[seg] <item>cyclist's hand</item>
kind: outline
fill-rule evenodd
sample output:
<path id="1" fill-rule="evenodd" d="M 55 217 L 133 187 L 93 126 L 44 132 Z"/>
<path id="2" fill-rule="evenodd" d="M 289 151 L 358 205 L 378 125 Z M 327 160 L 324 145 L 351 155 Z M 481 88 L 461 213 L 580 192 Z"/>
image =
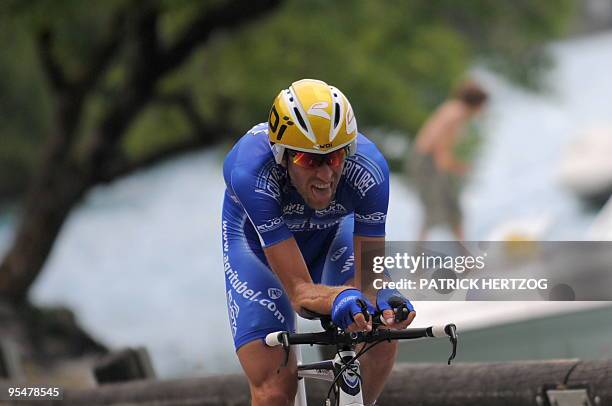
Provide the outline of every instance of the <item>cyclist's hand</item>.
<path id="1" fill-rule="evenodd" d="M 332 321 L 340 328 L 349 332 L 366 331 L 371 331 L 372 327 L 370 314 L 374 314 L 374 308 L 365 296 L 357 289 L 352 288 L 344 290 L 337 295 L 333 302 L 332 309 Z"/>
<path id="2" fill-rule="evenodd" d="M 378 311 L 382 312 L 382 322 L 391 329 L 403 329 L 410 325 L 416 316 L 416 313 L 413 306 L 408 299 L 403 296 L 397 289 L 382 289 L 377 292 L 376 302 Z"/>

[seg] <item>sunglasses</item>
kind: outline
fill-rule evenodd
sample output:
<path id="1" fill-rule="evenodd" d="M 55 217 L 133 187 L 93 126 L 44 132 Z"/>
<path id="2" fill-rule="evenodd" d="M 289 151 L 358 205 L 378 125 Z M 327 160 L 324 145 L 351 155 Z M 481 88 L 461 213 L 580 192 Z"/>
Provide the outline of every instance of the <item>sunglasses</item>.
<path id="1" fill-rule="evenodd" d="M 296 151 L 289 151 L 289 159 L 295 164 L 303 168 L 311 169 L 320 167 L 323 163 L 327 164 L 331 168 L 337 168 L 341 166 L 346 157 L 346 149 L 342 149 L 326 154 L 320 154 Z"/>

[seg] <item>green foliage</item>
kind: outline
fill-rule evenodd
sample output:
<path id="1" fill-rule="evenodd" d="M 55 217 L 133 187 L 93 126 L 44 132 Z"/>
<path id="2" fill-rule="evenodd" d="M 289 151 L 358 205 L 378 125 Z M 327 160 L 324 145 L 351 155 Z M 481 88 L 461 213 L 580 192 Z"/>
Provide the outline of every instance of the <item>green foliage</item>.
<path id="1" fill-rule="evenodd" d="M 432 109 L 447 96 L 450 88 L 475 62 L 484 62 L 521 84 L 535 87 L 550 61 L 542 51 L 542 44 L 560 34 L 573 10 L 574 0 L 500 2 L 496 0 L 477 0 L 462 2 L 447 0 L 382 1 L 350 0 L 288 0 L 275 12 L 234 30 L 214 33 L 210 41 L 183 66 L 170 74 L 158 86 L 157 95 L 183 93 L 191 94 L 204 121 L 210 123 L 229 122 L 240 131 L 232 136 L 238 137 L 255 123 L 265 121 L 274 96 L 294 80 L 307 77 L 322 79 L 339 87 L 351 100 L 360 128 L 374 127 L 414 134 Z M 40 0 L 32 1 L 6 0 L 0 4 L 0 126 L 0 172 L 15 174 L 22 181 L 32 169 L 40 146 L 52 126 L 52 104 L 33 41 L 44 27 L 56 33 L 53 50 L 68 76 L 78 76 L 91 56 L 92 49 L 111 33 L 110 20 L 116 12 L 131 3 L 127 0 L 96 1 L 62 0 Z M 193 131 L 181 110 L 152 101 L 131 126 L 122 143 L 128 157 L 144 156 L 191 135 Z M 101 82 L 87 100 L 79 129 L 82 147 L 109 107 L 109 102 L 120 95 L 127 65 L 133 64 L 129 31 L 120 50 Z M 143 2 L 143 7 L 154 2 L 160 7 L 159 36 L 164 47 L 175 40 L 199 12 L 224 1 L 161 0 Z M 7 174 L 0 181 L 0 196 L 7 179 Z"/>
<path id="2" fill-rule="evenodd" d="M 20 192 L 26 183 L 39 155 L 39 150 L 45 134 L 50 129 L 50 105 L 43 78 L 38 68 L 32 41 L 27 37 L 25 29 L 13 22 L 0 19 L 0 41 L 2 52 L 0 52 L 0 202 Z"/>
<path id="3" fill-rule="evenodd" d="M 572 4 L 568 0 L 551 3 L 502 3 L 495 1 L 456 2 L 452 1 L 373 2 L 369 1 L 304 2 L 290 0 L 281 11 L 261 24 L 250 26 L 230 36 L 220 36 L 209 46 L 201 63 L 207 75 L 216 79 L 211 82 L 200 82 L 206 87 L 204 103 L 213 103 L 217 96 L 240 101 L 232 105 L 228 116 L 247 130 L 252 123 L 265 120 L 268 107 L 276 93 L 293 81 L 305 77 L 314 77 L 333 83 L 345 92 L 352 102 L 361 128 L 384 127 L 414 134 L 430 111 L 447 96 L 449 90 L 478 58 L 522 84 L 534 87 L 548 60 L 541 50 L 541 43 L 559 34 Z"/>
<path id="4" fill-rule="evenodd" d="M 189 130 L 189 126 L 180 111 L 175 107 L 156 104 L 147 109 L 136 121 L 129 132 L 130 136 L 125 138 L 123 144 L 123 148 L 128 157 L 134 159 L 148 156 L 166 147 L 170 147 L 176 142 L 192 135 Z"/>

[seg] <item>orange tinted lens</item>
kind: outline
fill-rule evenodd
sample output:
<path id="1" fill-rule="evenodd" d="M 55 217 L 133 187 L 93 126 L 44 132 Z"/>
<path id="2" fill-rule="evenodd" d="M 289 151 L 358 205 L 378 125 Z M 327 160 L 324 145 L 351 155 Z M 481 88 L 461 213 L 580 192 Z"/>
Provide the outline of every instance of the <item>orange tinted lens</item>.
<path id="1" fill-rule="evenodd" d="M 309 153 L 305 152 L 293 152 L 292 162 L 300 167 L 309 168 L 315 168 L 321 165 L 322 161 L 322 157 L 316 154 Z"/>
<path id="2" fill-rule="evenodd" d="M 346 156 L 346 153 L 344 149 L 342 149 L 333 152 L 324 156 L 328 165 L 333 168 L 338 167 L 342 164 Z"/>
<path id="3" fill-rule="evenodd" d="M 343 162 L 346 156 L 345 150 L 341 149 L 328 154 L 323 155 L 305 152 L 292 152 L 292 162 L 297 165 L 306 168 L 315 168 L 321 166 L 325 162 L 329 166 L 333 168 L 339 167 Z"/>

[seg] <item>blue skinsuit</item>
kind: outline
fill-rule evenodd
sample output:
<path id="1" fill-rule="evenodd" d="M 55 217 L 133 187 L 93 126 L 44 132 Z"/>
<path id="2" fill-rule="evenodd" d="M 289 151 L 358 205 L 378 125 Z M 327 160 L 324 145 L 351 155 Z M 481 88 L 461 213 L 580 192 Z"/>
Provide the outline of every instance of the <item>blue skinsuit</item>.
<path id="1" fill-rule="evenodd" d="M 276 163 L 270 147 L 267 132 L 267 123 L 261 123 L 249 130 L 235 145 L 225 158 L 223 170 L 226 187 L 222 218 L 223 257 L 229 318 L 236 349 L 251 341 L 264 338 L 270 331 L 295 331 L 295 317 L 290 302 L 279 281 L 268 265 L 263 249 L 292 237 L 296 240 L 314 282 L 329 285 L 342 285 L 354 276 L 353 235 L 380 237 L 385 235 L 385 225 L 389 194 L 389 171 L 386 161 L 374 144 L 361 134 L 357 135 L 357 154 L 347 158 L 333 201 L 327 209 L 315 210 L 307 206 L 289 180 L 286 169 Z"/>

